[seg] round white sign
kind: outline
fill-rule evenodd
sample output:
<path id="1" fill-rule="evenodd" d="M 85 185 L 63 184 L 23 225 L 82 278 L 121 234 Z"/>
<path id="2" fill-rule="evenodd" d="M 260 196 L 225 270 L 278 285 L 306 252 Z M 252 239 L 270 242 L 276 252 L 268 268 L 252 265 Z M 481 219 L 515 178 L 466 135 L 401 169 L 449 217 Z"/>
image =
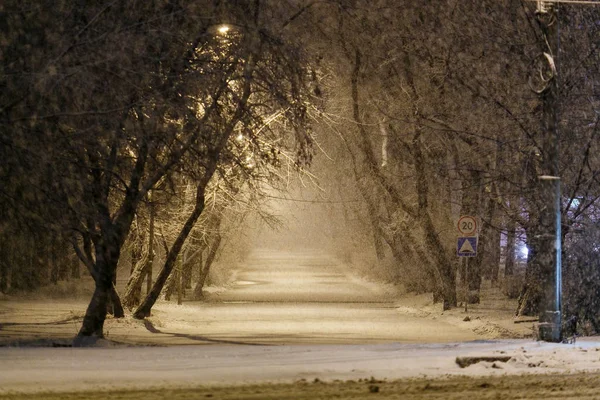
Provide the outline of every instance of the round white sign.
<path id="1" fill-rule="evenodd" d="M 475 217 L 469 216 L 462 216 L 458 221 L 457 227 L 459 232 L 464 235 L 466 236 L 473 235 L 477 230 L 477 222 Z"/>

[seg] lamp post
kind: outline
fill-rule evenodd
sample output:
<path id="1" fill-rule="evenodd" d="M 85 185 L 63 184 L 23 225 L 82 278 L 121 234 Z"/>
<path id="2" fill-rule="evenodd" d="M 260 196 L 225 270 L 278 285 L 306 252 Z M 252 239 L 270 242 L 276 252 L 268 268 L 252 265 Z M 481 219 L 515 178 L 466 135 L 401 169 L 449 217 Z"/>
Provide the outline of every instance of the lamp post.
<path id="1" fill-rule="evenodd" d="M 542 107 L 542 132 L 538 145 L 541 158 L 540 173 L 538 177 L 539 219 L 540 226 L 536 240 L 538 248 L 534 256 L 539 269 L 539 280 L 541 297 L 538 336 L 541 341 L 558 342 L 562 341 L 561 316 L 562 269 L 561 264 L 561 220 L 558 124 L 558 74 L 557 61 L 559 49 L 559 39 L 558 6 L 555 2 L 541 1 L 537 0 L 536 18 L 544 35 L 546 49 L 537 57 L 529 82 L 531 89 L 539 96 Z"/>
<path id="2" fill-rule="evenodd" d="M 542 123 L 542 137 L 539 144 L 539 150 L 543 156 L 542 165 L 542 175 L 538 176 L 540 191 L 542 195 L 540 219 L 541 234 L 537 237 L 541 254 L 539 263 L 541 271 L 542 297 L 538 337 L 542 340 L 554 342 L 562 341 L 561 316 L 561 295 L 562 277 L 561 254 L 561 204 L 559 168 L 558 119 L 558 80 L 559 76 L 558 59 L 560 44 L 558 13 L 558 5 L 600 5 L 599 0 L 527 0 L 537 2 L 536 17 L 544 34 L 547 49 L 536 60 L 536 67 L 529 81 L 530 86 L 540 97 L 543 112 Z"/>

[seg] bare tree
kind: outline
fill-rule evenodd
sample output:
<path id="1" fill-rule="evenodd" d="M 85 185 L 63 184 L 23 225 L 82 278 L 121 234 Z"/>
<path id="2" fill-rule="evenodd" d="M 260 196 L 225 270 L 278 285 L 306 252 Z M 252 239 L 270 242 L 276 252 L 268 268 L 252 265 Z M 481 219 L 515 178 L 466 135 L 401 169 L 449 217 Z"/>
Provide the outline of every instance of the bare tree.
<path id="1" fill-rule="evenodd" d="M 23 24 L 11 37 L 16 63 L 3 65 L 32 65 L 35 75 L 19 70 L 2 102 L 2 137 L 19 152 L 20 162 L 30 179 L 22 184 L 35 198 L 33 211 L 39 210 L 38 216 L 61 215 L 54 222 L 58 230 L 68 232 L 79 255 L 94 278 L 96 287 L 79 335 L 102 337 L 109 294 L 117 301 L 113 285 L 118 261 L 138 206 L 163 177 L 184 163 L 195 162 L 198 167 L 195 179 L 197 188 L 196 207 L 169 253 L 167 267 L 175 260 L 188 233 L 204 208 L 204 191 L 223 157 L 227 157 L 229 138 L 238 128 L 257 136 L 265 114 L 275 107 L 282 107 L 285 118 L 295 124 L 301 156 L 305 154 L 307 136 L 302 133 L 302 67 L 299 56 L 286 52 L 284 44 L 261 28 L 264 22 L 257 2 L 240 2 L 227 11 L 240 28 L 221 37 L 213 29 L 221 13 L 213 13 L 212 2 L 202 5 L 197 2 L 126 4 L 109 3 L 83 7 L 66 3 L 58 7 L 50 2 L 42 2 L 28 9 L 17 3 L 5 4 L 10 24 Z M 27 36 L 23 43 L 34 41 L 34 46 L 21 45 L 20 33 Z M 255 107 L 249 107 L 260 92 L 263 96 Z M 40 40 L 30 30 L 40 27 Z M 53 179 L 45 179 L 44 171 L 51 171 Z M 56 30 L 58 20 L 63 28 Z"/>

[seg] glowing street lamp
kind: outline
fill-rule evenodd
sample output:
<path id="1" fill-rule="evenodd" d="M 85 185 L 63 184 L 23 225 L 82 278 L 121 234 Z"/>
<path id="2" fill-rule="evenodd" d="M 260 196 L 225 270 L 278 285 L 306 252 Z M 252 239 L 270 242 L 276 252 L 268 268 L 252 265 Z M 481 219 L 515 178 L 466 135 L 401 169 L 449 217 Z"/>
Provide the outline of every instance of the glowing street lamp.
<path id="1" fill-rule="evenodd" d="M 207 32 L 212 35 L 219 37 L 225 38 L 237 32 L 238 30 L 235 25 L 228 23 L 218 23 L 208 27 Z"/>
<path id="2" fill-rule="evenodd" d="M 217 33 L 221 35 L 227 35 L 231 29 L 231 26 L 226 24 L 222 24 L 217 27 Z"/>

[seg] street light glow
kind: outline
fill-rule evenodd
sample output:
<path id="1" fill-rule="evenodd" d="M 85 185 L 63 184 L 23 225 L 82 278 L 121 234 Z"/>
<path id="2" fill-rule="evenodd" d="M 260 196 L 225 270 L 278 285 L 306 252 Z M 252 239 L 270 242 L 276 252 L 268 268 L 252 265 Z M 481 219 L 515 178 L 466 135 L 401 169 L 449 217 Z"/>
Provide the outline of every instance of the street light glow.
<path id="1" fill-rule="evenodd" d="M 230 31 L 231 27 L 227 25 L 222 25 L 217 28 L 218 33 L 222 35 L 225 35 Z"/>

